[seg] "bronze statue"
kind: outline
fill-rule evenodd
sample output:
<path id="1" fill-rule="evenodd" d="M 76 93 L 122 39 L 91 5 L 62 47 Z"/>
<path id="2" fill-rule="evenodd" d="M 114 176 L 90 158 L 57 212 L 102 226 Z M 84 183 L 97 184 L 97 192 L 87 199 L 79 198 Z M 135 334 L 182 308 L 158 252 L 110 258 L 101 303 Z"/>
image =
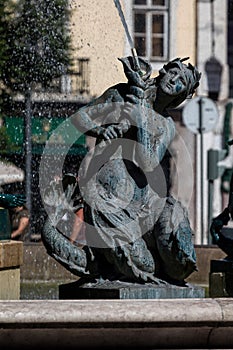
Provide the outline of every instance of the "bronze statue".
<path id="1" fill-rule="evenodd" d="M 11 237 L 11 227 L 9 211 L 8 209 L 13 209 L 19 206 L 22 206 L 26 201 L 25 195 L 17 194 L 8 194 L 0 193 L 0 207 L 1 211 L 0 224 L 0 240 L 5 240 L 5 239 L 9 240 Z"/>
<path id="2" fill-rule="evenodd" d="M 8 194 L 0 193 L 0 207 L 2 207 L 6 209 L 9 209 L 14 208 L 18 206 L 22 206 L 26 201 L 25 195 L 17 194 Z"/>
<path id="3" fill-rule="evenodd" d="M 225 236 L 222 231 L 223 227 L 228 224 L 231 218 L 233 221 L 233 175 L 232 173 L 230 184 L 230 189 L 228 205 L 218 216 L 213 219 L 210 227 L 210 231 L 213 241 L 213 243 L 218 245 L 227 255 L 227 259 L 233 260 L 233 239 L 230 237 Z M 233 139 L 228 142 L 229 145 L 233 145 Z"/>
<path id="4" fill-rule="evenodd" d="M 175 125 L 168 112 L 168 108 L 177 107 L 187 98 L 192 96 L 198 86 L 201 75 L 193 65 L 183 63 L 186 59 L 177 58 L 164 65 L 157 78 L 150 78 L 152 70 L 150 63 L 140 58 L 140 71 L 135 70 L 132 56 L 121 59 L 128 82 L 118 84 L 105 91 L 103 95 L 77 111 L 71 118 L 73 125 L 84 133 L 96 138 L 96 142 L 91 161 L 84 176 L 80 178 L 79 185 L 84 204 L 84 215 L 86 227 L 86 245 L 81 248 L 73 245 L 58 226 L 65 211 L 77 210 L 72 206 L 75 199 L 73 193 L 75 184 L 67 184 L 64 192 L 58 190 L 54 183 L 44 198 L 44 202 L 51 205 L 51 212 L 45 224 L 42 239 L 49 254 L 76 275 L 89 278 L 101 278 L 112 280 L 134 281 L 143 283 L 148 282 L 174 281 L 181 283 L 196 269 L 196 257 L 192 239 L 192 232 L 186 211 L 182 204 L 170 195 L 166 175 L 166 167 L 162 166 L 169 146 L 175 135 Z"/>

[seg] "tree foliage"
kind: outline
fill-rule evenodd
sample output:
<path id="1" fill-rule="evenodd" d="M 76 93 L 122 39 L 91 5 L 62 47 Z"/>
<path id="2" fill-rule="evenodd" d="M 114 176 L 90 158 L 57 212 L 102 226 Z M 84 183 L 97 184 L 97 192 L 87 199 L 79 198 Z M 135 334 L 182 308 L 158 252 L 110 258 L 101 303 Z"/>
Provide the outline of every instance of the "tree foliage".
<path id="1" fill-rule="evenodd" d="M 2 77 L 5 65 L 7 64 L 8 58 L 7 54 L 9 49 L 8 44 L 8 40 L 7 36 L 8 34 L 8 26 L 10 19 L 11 14 L 13 10 L 13 3 L 10 2 L 12 1 L 6 0 L 0 0 L 0 76 Z"/>
<path id="2" fill-rule="evenodd" d="M 15 6 L 13 15 L 9 17 L 5 29 L 5 34 L 1 37 L 5 42 L 5 46 L 2 64 L 1 78 L 9 93 L 19 92 L 25 96 L 25 132 L 26 178 L 26 187 L 27 203 L 29 211 L 31 211 L 31 162 L 32 152 L 31 129 L 32 103 L 31 94 L 34 88 L 35 84 L 40 83 L 45 87 L 49 85 L 53 78 L 59 77 L 67 72 L 68 68 L 71 64 L 70 57 L 71 46 L 68 28 L 69 14 L 69 0 L 12 0 Z M 3 9 L 7 8 L 7 1 L 2 0 Z"/>
<path id="3" fill-rule="evenodd" d="M 67 69 L 70 64 L 70 55 L 71 47 L 68 26 L 69 17 L 68 0 L 18 0 L 16 4 L 14 16 L 9 22 L 7 28 L 7 45 L 6 54 L 8 61 L 4 68 L 3 76 L 5 84 L 14 91 L 25 93 L 28 89 L 32 90 L 35 83 L 42 83 L 43 86 L 47 86 L 52 79 L 66 73 Z"/>
<path id="4" fill-rule="evenodd" d="M 6 153 L 7 154 L 9 153 L 9 149 L 12 152 L 21 150 L 20 149 L 20 147 L 14 144 L 13 143 L 10 138 L 9 134 L 8 134 L 6 126 L 1 126 L 0 129 L 0 147 L 1 155 Z"/>
<path id="5" fill-rule="evenodd" d="M 0 80 L 3 81 L 4 71 L 5 73 L 5 68 L 7 65 L 10 59 L 8 55 L 9 54 L 8 37 L 9 28 L 8 27 L 14 11 L 14 3 L 9 0 L 0 0 Z M 0 113 L 2 110 L 4 102 L 7 105 L 9 100 L 9 96 L 6 92 L 2 83 L 0 83 Z"/>

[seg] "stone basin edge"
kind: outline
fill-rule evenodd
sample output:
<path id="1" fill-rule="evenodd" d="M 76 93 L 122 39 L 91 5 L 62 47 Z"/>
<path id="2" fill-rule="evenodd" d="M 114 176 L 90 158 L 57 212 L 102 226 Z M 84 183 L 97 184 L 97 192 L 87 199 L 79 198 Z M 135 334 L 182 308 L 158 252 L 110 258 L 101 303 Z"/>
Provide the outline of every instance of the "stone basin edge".
<path id="1" fill-rule="evenodd" d="M 202 298 L 196 299 L 116 300 L 8 300 L 0 301 L 0 343 L 6 346 L 10 344 L 14 347 L 43 344 L 59 347 L 75 347 L 78 343 L 80 348 L 96 348 L 105 346 L 109 348 L 119 346 L 130 348 L 188 348 L 226 348 L 232 348 L 233 340 L 233 298 Z"/>

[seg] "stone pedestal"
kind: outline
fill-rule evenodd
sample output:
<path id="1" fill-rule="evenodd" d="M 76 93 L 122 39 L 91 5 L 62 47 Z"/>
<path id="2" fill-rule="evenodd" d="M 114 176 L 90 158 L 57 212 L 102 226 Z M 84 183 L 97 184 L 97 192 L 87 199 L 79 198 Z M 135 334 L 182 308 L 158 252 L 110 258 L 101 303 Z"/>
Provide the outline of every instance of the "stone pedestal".
<path id="1" fill-rule="evenodd" d="M 120 281 L 101 281 L 94 283 L 86 283 L 81 286 L 78 280 L 77 282 L 59 285 L 59 299 L 167 299 L 190 298 L 205 298 L 205 292 L 203 288 L 188 284 L 185 286 L 179 286 L 168 284 L 162 284 L 158 285 L 150 283 L 143 284 L 122 282 Z"/>
<path id="2" fill-rule="evenodd" d="M 210 297 L 216 298 L 219 297 L 233 297 L 233 260 L 222 259 L 220 260 L 211 260 L 210 265 L 209 286 L 209 293 Z"/>
<path id="3" fill-rule="evenodd" d="M 15 300 L 20 299 L 20 266 L 23 262 L 23 242 L 10 240 L 8 241 L 0 241 L 0 300 Z"/>

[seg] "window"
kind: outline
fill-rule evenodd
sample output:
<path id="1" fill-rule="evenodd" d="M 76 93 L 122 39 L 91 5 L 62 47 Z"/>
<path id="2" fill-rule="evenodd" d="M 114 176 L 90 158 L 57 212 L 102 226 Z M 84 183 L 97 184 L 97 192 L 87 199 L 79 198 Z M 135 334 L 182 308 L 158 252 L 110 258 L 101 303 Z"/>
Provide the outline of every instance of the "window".
<path id="1" fill-rule="evenodd" d="M 134 0 L 133 13 L 134 37 L 134 44 L 137 51 L 138 55 L 146 58 L 152 61 L 162 61 L 168 59 L 168 20 L 169 0 Z"/>
<path id="2" fill-rule="evenodd" d="M 87 58 L 78 58 L 76 66 L 74 70 L 69 70 L 66 74 L 59 77 L 53 79 L 47 87 L 40 85 L 42 84 L 37 84 L 35 91 L 38 92 L 56 93 L 71 94 L 90 94 L 90 81 L 89 83 L 90 78 L 89 59 Z"/>
<path id="3" fill-rule="evenodd" d="M 89 94 L 90 90 L 90 76 L 89 63 L 89 59 L 87 58 L 79 58 L 78 61 L 78 73 L 77 90 L 80 94 L 87 93 Z"/>

